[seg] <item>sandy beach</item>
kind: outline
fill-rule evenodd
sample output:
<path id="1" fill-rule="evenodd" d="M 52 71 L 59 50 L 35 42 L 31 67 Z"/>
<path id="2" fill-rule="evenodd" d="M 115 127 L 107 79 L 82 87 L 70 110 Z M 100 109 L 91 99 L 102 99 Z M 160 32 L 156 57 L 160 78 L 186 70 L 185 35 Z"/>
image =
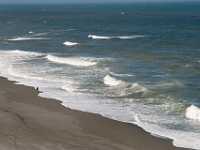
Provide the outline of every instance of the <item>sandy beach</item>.
<path id="1" fill-rule="evenodd" d="M 21 85 L 17 85 L 10 81 L 4 78 L 0 78 L 0 149 L 3 150 L 179 150 L 183 148 L 177 148 L 173 146 L 171 141 L 154 137 L 144 131 L 140 128 L 131 124 L 123 123 L 102 117 L 103 116 L 68 109 L 61 105 L 60 101 L 38 97 L 38 93 L 32 87 L 28 87 Z"/>

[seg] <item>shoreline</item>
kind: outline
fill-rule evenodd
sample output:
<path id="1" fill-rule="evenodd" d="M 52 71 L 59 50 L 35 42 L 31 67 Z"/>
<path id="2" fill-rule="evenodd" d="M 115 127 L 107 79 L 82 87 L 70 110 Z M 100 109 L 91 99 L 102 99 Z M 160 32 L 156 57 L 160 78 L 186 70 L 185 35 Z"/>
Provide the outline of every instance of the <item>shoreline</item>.
<path id="1" fill-rule="evenodd" d="M 7 80 L 6 78 L 0 77 L 0 127 L 0 147 L 6 150 L 14 149 L 27 150 L 41 150 L 45 149 L 52 150 L 63 150 L 67 149 L 74 150 L 123 150 L 176 150 L 187 150 L 184 148 L 180 148 L 172 146 L 172 140 L 156 137 L 145 131 L 141 128 L 133 124 L 121 122 L 106 118 L 100 115 L 91 113 L 83 112 L 64 107 L 59 100 L 44 98 L 38 96 L 38 92 L 32 87 L 15 84 L 16 82 Z"/>

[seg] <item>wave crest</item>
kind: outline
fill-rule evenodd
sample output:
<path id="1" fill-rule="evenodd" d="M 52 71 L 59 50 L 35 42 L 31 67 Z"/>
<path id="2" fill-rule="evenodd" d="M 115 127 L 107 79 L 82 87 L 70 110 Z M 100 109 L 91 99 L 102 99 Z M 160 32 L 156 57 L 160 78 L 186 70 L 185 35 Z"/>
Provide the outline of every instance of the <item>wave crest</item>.
<path id="1" fill-rule="evenodd" d="M 67 57 L 69 58 L 63 57 L 59 57 L 51 55 L 47 55 L 46 57 L 49 61 L 57 63 L 70 65 L 74 66 L 85 67 L 93 66 L 97 64 L 97 62 L 87 59 L 79 57 Z"/>
<path id="2" fill-rule="evenodd" d="M 146 87 L 143 86 L 138 83 L 130 83 L 120 80 L 117 79 L 109 75 L 106 75 L 104 78 L 104 84 L 109 86 L 110 87 L 107 92 L 108 96 L 115 97 L 125 97 L 129 96 L 133 94 L 144 94 L 148 91 Z"/>
<path id="3" fill-rule="evenodd" d="M 8 41 L 24 41 L 37 40 L 46 40 L 49 38 L 37 37 L 18 37 L 16 38 L 8 39 Z"/>
<path id="4" fill-rule="evenodd" d="M 126 40 L 131 39 L 142 38 L 146 36 L 144 35 L 136 35 L 122 36 L 103 36 L 93 35 L 89 34 L 88 37 L 88 38 L 95 39 L 107 40 L 112 39 L 117 39 Z"/>
<path id="5" fill-rule="evenodd" d="M 200 121 L 200 108 L 194 105 L 190 105 L 192 106 L 189 106 L 186 110 L 185 114 L 186 118 L 198 121 Z"/>
<path id="6" fill-rule="evenodd" d="M 12 54 L 26 55 L 32 55 L 39 56 L 43 54 L 41 53 L 35 52 L 20 50 L 7 50 L 5 51 L 6 50 L 0 52 L 2 52 L 11 54 L 14 53 Z"/>
<path id="7" fill-rule="evenodd" d="M 126 40 L 127 39 L 133 39 L 146 37 L 143 35 L 131 35 L 129 36 L 119 36 L 115 38 L 117 38 Z"/>
<path id="8" fill-rule="evenodd" d="M 102 36 L 92 35 L 88 35 L 88 38 L 95 39 L 104 39 L 105 40 L 112 39 L 112 37 L 106 36 Z"/>
<path id="9" fill-rule="evenodd" d="M 116 78 L 109 76 L 111 75 L 106 75 L 104 78 L 104 84 L 110 86 L 117 86 L 123 84 L 124 84 L 126 83 L 120 80 L 117 80 Z"/>
<path id="10" fill-rule="evenodd" d="M 15 62 L 17 62 L 19 60 L 24 60 L 40 57 L 44 55 L 45 54 L 41 53 L 34 52 L 19 50 L 1 50 L 0 53 L 0 63 L 3 64 L 9 64 Z"/>
<path id="11" fill-rule="evenodd" d="M 74 46 L 79 44 L 80 43 L 67 41 L 63 43 L 64 45 L 69 46 Z"/>

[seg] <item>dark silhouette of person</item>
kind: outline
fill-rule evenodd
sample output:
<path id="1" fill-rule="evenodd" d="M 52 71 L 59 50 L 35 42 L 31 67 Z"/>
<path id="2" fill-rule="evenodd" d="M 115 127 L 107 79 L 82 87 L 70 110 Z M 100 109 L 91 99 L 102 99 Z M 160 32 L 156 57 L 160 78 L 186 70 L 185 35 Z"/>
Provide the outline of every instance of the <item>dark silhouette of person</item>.
<path id="1" fill-rule="evenodd" d="M 39 87 L 36 87 L 36 92 L 39 93 Z"/>

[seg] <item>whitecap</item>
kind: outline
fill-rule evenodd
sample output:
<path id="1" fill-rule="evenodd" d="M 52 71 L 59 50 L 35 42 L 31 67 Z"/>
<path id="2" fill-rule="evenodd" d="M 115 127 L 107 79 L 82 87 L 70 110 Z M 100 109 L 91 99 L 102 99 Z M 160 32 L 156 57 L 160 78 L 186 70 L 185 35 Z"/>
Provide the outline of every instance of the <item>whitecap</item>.
<path id="1" fill-rule="evenodd" d="M 106 36 L 102 36 L 92 35 L 88 35 L 88 38 L 96 39 L 100 39 L 105 40 L 112 39 L 112 37 Z"/>
<path id="2" fill-rule="evenodd" d="M 46 40 L 49 38 L 37 37 L 18 37 L 16 38 L 8 39 L 8 41 L 24 41 L 37 40 Z"/>
<path id="3" fill-rule="evenodd" d="M 111 75 L 106 75 L 104 78 L 104 84 L 110 86 L 116 86 L 126 83 L 122 81 L 110 76 Z"/>
<path id="4" fill-rule="evenodd" d="M 132 35 L 128 36 L 117 36 L 116 38 L 127 40 L 125 39 L 131 39 L 142 38 L 146 36 L 144 35 Z"/>
<path id="5" fill-rule="evenodd" d="M 20 50 L 7 50 L 3 51 L 0 51 L 1 52 L 6 53 L 10 54 L 8 53 L 13 54 L 26 55 L 30 55 L 39 56 L 44 54 L 36 52 L 35 52 Z"/>
<path id="6" fill-rule="evenodd" d="M 80 57 L 59 57 L 51 55 L 47 55 L 46 57 L 49 61 L 57 63 L 70 65 L 74 66 L 85 67 L 93 66 L 97 64 L 97 62 L 84 58 Z"/>
<path id="7" fill-rule="evenodd" d="M 32 31 L 27 32 L 30 34 L 31 34 L 35 33 Z"/>
<path id="8" fill-rule="evenodd" d="M 133 93 L 143 93 L 147 91 L 147 88 L 143 86 L 138 83 L 133 83 L 130 87 L 129 89 L 132 89 L 130 90 L 135 92 Z"/>
<path id="9" fill-rule="evenodd" d="M 186 110 L 185 115 L 186 118 L 198 121 L 200 121 L 200 108 L 194 105 L 189 106 Z"/>
<path id="10" fill-rule="evenodd" d="M 63 43 L 64 45 L 69 46 L 74 46 L 79 44 L 80 43 L 67 41 Z"/>
<path id="11" fill-rule="evenodd" d="M 120 36 L 105 36 L 93 35 L 89 34 L 88 37 L 88 38 L 95 39 L 105 40 L 114 39 L 128 40 L 131 39 L 142 38 L 146 36 L 144 35 L 134 35 Z"/>
<path id="12" fill-rule="evenodd" d="M 13 62 L 17 62 L 19 60 L 23 60 L 35 58 L 45 55 L 42 53 L 32 52 L 28 51 L 18 50 L 1 50 L 0 53 L 0 60 L 2 64 L 6 64 L 7 63 L 9 64 Z"/>

